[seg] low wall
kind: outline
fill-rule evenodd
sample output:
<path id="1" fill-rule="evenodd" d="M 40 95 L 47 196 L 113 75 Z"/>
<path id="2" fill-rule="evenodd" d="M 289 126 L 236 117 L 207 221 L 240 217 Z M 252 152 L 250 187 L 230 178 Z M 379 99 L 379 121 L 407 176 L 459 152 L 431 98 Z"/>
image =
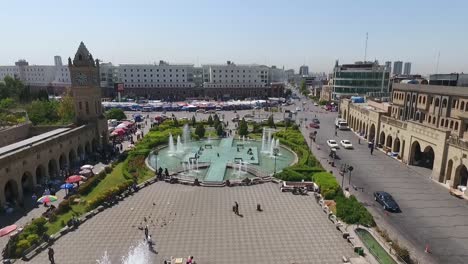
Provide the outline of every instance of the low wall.
<path id="1" fill-rule="evenodd" d="M 3 147 L 22 140 L 26 139 L 29 135 L 30 129 L 32 126 L 31 122 L 26 122 L 21 124 L 7 128 L 3 130 L 0 130 L 0 147 Z"/>

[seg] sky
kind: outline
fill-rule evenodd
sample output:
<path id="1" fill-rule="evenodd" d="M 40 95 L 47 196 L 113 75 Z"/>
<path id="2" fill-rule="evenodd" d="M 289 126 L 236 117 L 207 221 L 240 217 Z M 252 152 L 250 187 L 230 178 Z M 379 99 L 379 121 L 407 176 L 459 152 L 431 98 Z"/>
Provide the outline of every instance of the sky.
<path id="1" fill-rule="evenodd" d="M 300 0 L 281 1 L 271 0 L 196 0 L 192 1 L 164 0 L 134 0 L 128 1 L 112 0 L 40 1 L 34 0 L 12 1 L 0 0 L 2 24 L 0 44 L 0 65 L 12 65 L 19 59 L 25 59 L 31 64 L 53 64 L 53 55 L 61 55 L 64 62 L 75 53 L 80 41 L 84 42 L 95 58 L 115 64 L 126 63 L 152 63 L 164 60 L 173 63 L 187 63 L 198 64 L 225 63 L 228 59 L 237 63 L 253 63 L 292 68 L 297 72 L 300 65 L 307 64 L 311 72 L 331 72 L 336 59 L 341 63 L 351 63 L 364 60 L 366 31 L 368 36 L 367 59 L 381 62 L 398 60 L 412 62 L 412 73 L 428 74 L 433 73 L 468 72 L 468 1 L 464 0 L 392 0 L 336 0 L 332 1 Z"/>

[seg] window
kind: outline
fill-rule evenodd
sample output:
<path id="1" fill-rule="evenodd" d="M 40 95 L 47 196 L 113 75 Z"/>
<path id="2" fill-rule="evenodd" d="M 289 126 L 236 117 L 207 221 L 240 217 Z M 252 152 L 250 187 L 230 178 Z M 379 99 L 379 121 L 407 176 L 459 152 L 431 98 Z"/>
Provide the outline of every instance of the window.
<path id="1" fill-rule="evenodd" d="M 455 129 L 457 132 L 458 128 L 458 122 L 455 122 Z"/>
<path id="2" fill-rule="evenodd" d="M 85 102 L 86 114 L 89 114 L 89 106 L 88 102 Z"/>
<path id="3" fill-rule="evenodd" d="M 447 99 L 443 99 L 442 103 L 442 107 L 445 108 L 447 107 Z"/>
<path id="4" fill-rule="evenodd" d="M 82 110 L 82 102 L 79 102 L 79 110 Z"/>
<path id="5" fill-rule="evenodd" d="M 464 110 L 467 111 L 468 111 L 468 103 L 466 105 L 465 103 L 465 107 Z"/>
<path id="6" fill-rule="evenodd" d="M 460 105 L 460 110 L 464 110 L 465 106 L 465 102 L 463 100 Z"/>
<path id="7" fill-rule="evenodd" d="M 453 99 L 455 100 L 452 100 L 452 108 L 456 108 L 456 104 L 457 100 Z"/>
<path id="8" fill-rule="evenodd" d="M 435 107 L 439 107 L 440 101 L 438 97 L 435 101 Z"/>

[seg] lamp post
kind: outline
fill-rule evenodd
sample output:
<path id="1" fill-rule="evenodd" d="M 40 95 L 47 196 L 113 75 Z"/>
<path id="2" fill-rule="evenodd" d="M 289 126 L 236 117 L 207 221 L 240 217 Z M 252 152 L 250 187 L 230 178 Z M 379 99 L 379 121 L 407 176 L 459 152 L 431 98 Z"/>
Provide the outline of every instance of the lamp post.
<path id="1" fill-rule="evenodd" d="M 348 185 L 351 186 L 351 174 L 354 168 L 352 167 L 354 166 L 348 166 L 347 170 L 349 171 L 349 180 Z"/>
<path id="2" fill-rule="evenodd" d="M 276 174 L 276 158 L 279 153 L 279 148 L 275 147 L 273 150 L 274 160 L 274 177 Z"/>

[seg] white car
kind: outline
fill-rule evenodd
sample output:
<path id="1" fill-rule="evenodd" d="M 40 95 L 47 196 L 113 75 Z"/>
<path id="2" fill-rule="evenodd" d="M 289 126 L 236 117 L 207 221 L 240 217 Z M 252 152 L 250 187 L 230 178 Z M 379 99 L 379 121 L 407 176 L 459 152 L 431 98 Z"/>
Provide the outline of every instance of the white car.
<path id="1" fill-rule="evenodd" d="M 327 145 L 331 148 L 339 148 L 339 147 L 338 143 L 334 140 L 327 140 Z"/>
<path id="2" fill-rule="evenodd" d="M 318 103 L 314 103 L 314 106 L 319 106 L 319 104 Z"/>
<path id="3" fill-rule="evenodd" d="M 353 147 L 352 143 L 348 140 L 341 140 L 340 143 L 343 148 L 348 149 L 353 149 Z"/>

